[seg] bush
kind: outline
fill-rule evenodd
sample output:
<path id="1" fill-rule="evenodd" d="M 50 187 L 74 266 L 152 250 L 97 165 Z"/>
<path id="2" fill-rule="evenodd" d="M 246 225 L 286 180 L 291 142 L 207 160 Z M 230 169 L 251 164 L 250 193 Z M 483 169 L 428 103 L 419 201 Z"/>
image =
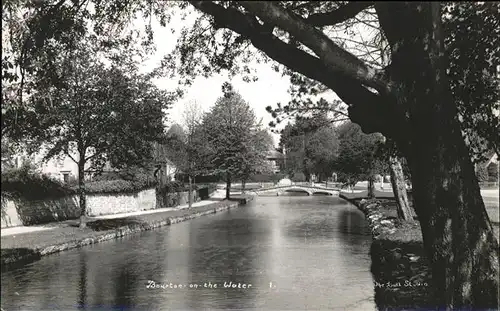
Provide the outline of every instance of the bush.
<path id="1" fill-rule="evenodd" d="M 487 168 L 483 165 L 478 165 L 476 172 L 476 176 L 477 176 L 479 182 L 487 182 L 489 178 Z"/>
<path id="2" fill-rule="evenodd" d="M 197 187 L 198 197 L 202 199 L 202 200 L 207 199 L 209 198 L 209 194 L 214 192 L 217 188 L 217 185 L 215 184 L 200 184 L 202 185 L 197 185 Z"/>
<path id="3" fill-rule="evenodd" d="M 94 182 L 100 181 L 119 180 L 123 180 L 122 176 L 118 173 L 120 172 L 109 171 L 111 172 L 104 172 L 98 175 L 92 177 L 92 181 Z"/>
<path id="4" fill-rule="evenodd" d="M 302 172 L 297 172 L 299 173 L 295 173 L 293 177 L 290 179 L 294 182 L 304 182 L 306 181 L 306 177 L 305 176 Z"/>
<path id="5" fill-rule="evenodd" d="M 118 179 L 116 180 L 106 180 L 87 182 L 85 184 L 85 191 L 90 194 L 94 193 L 132 193 L 154 187 L 157 182 L 151 179 L 147 180 L 135 180 L 131 181 L 129 180 Z M 75 186 L 72 188 L 76 191 L 79 186 Z"/>
<path id="6" fill-rule="evenodd" d="M 498 182 L 498 171 L 499 167 L 497 163 L 492 163 L 487 167 L 488 177 L 488 181 L 491 182 Z"/>
<path id="7" fill-rule="evenodd" d="M 133 170 L 128 170 L 105 172 L 99 175 L 95 176 L 91 182 L 85 182 L 85 188 L 87 193 L 132 193 L 154 187 L 156 184 L 156 180 L 152 174 L 148 174 L 146 170 L 141 170 L 137 169 Z M 77 190 L 79 185 L 74 185 L 73 189 Z"/>
<path id="8" fill-rule="evenodd" d="M 271 182 L 276 183 L 280 180 L 286 177 L 286 174 L 280 173 L 276 173 L 278 174 L 259 174 L 251 175 L 248 180 L 247 182 Z"/>
<path id="9" fill-rule="evenodd" d="M 205 184 L 208 183 L 216 183 L 221 181 L 221 176 L 217 175 L 197 175 L 199 176 L 195 176 L 192 182 Z M 175 179 L 179 181 L 181 181 L 185 183 L 189 183 L 189 176 L 185 174 L 181 173 L 179 173 L 175 175 Z"/>
<path id="10" fill-rule="evenodd" d="M 177 180 L 175 181 L 171 181 L 167 183 L 158 189 L 156 190 L 160 193 L 159 194 L 163 196 L 169 194 L 167 193 L 172 193 L 181 192 L 185 191 L 185 187 L 183 182 Z M 193 190 L 195 190 L 195 187 L 193 187 Z"/>
<path id="11" fill-rule="evenodd" d="M 49 176 L 36 173 L 30 166 L 24 166 L 19 169 L 11 169 L 1 173 L 1 177 L 2 195 L 14 198 L 22 198 L 28 200 L 39 200 L 64 197 L 75 193 L 74 190 L 60 182 L 49 177 Z"/>

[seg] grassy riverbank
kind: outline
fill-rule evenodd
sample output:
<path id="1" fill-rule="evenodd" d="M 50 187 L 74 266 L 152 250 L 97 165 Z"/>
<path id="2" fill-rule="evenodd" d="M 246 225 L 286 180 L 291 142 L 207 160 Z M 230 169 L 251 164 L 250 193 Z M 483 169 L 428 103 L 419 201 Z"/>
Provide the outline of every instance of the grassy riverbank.
<path id="1" fill-rule="evenodd" d="M 431 275 L 428 261 L 424 251 L 421 230 L 418 222 L 410 223 L 397 221 L 397 213 L 395 209 L 395 203 L 393 199 L 377 199 L 373 200 L 355 199 L 347 199 L 360 209 L 366 215 L 373 237 L 370 253 L 372 262 L 371 269 L 374 278 L 375 296 L 375 302 L 379 310 L 410 310 L 431 308 L 436 305 L 432 300 Z"/>
<path id="2" fill-rule="evenodd" d="M 374 279 L 375 295 L 375 302 L 379 310 L 426 310 L 435 308 L 436 304 L 431 298 L 434 292 L 431 285 L 431 274 L 429 262 L 424 251 L 421 229 L 419 222 L 402 222 L 397 219 L 396 203 L 393 198 L 373 199 L 369 200 L 341 194 L 340 196 L 357 206 L 366 215 L 373 237 L 373 241 L 370 252 L 372 263 L 371 270 Z M 483 195 L 488 213 L 492 222 L 495 233 L 498 237 L 499 228 L 498 223 L 498 198 L 495 206 L 487 195 Z"/>
<path id="3" fill-rule="evenodd" d="M 216 201 L 212 204 L 187 209 L 145 214 L 120 218 L 90 220 L 85 229 L 79 229 L 77 220 L 53 224 L 54 228 L 48 230 L 18 234 L 18 235 L 1 236 L 1 264 L 2 270 L 10 269 L 37 260 L 42 256 L 117 238 L 138 232 L 149 230 L 163 226 L 222 211 L 242 205 L 253 198 L 249 196 L 240 196 L 232 200 Z"/>

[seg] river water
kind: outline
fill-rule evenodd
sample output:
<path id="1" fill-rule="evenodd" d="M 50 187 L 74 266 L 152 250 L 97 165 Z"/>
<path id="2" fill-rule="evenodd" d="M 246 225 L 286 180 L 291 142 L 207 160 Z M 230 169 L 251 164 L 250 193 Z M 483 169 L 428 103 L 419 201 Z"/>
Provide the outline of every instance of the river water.
<path id="1" fill-rule="evenodd" d="M 22 310 L 375 310 L 373 281 L 371 276 L 369 251 L 371 239 L 363 214 L 352 205 L 337 197 L 325 196 L 282 196 L 278 197 L 258 197 L 246 206 L 127 237 L 49 256 L 19 269 L 1 273 L 1 304 L 4 311 Z"/>

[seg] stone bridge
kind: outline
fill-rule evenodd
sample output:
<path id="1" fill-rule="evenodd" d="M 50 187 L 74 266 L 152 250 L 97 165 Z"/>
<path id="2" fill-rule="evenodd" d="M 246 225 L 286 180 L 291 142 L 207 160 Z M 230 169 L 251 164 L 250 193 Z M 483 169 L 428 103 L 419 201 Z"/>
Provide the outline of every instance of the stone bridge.
<path id="1" fill-rule="evenodd" d="M 284 193 L 289 192 L 301 192 L 306 193 L 309 195 L 313 195 L 317 194 L 339 196 L 339 189 L 335 188 L 328 188 L 316 186 L 300 185 L 290 185 L 288 186 L 277 186 L 269 188 L 255 189 L 248 191 L 257 194 L 257 195 L 262 194 L 267 194 L 276 193 L 278 196 Z"/>

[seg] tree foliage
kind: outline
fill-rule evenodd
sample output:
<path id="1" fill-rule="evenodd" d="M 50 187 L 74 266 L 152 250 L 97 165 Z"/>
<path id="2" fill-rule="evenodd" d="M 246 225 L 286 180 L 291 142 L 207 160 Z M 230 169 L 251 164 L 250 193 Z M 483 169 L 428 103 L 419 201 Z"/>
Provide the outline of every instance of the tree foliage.
<path id="1" fill-rule="evenodd" d="M 459 117 L 465 137 L 471 150 L 472 156 L 476 161 L 484 160 L 484 155 L 491 149 L 500 155 L 500 118 L 498 114 L 500 110 L 500 84 L 498 66 L 500 62 L 500 20 L 490 15 L 500 9 L 498 2 L 455 2 L 447 5 L 443 15 L 444 27 L 446 34 L 445 40 L 446 48 L 446 56 L 449 65 L 447 71 L 454 100 L 457 104 Z"/>
<path id="2" fill-rule="evenodd" d="M 157 87 L 153 84 L 149 75 L 140 73 L 132 54 L 117 54 L 105 59 L 94 53 L 99 50 L 93 36 L 81 40 L 70 52 L 57 54 L 58 63 L 35 72 L 29 76 L 29 82 L 20 89 L 29 91 L 19 105 L 10 105 L 2 115 L 2 126 L 6 129 L 4 134 L 14 140 L 28 143 L 28 153 L 38 152 L 41 148 L 46 151 L 43 159 L 47 160 L 63 155 L 72 159 L 78 166 L 81 216 L 85 216 L 84 170 L 98 175 L 108 162 L 115 168 L 122 168 L 126 166 L 141 166 L 150 164 L 153 158 L 152 143 L 163 140 L 165 113 L 173 98 L 172 94 Z"/>
<path id="3" fill-rule="evenodd" d="M 287 125 L 281 132 L 280 147 L 284 149 L 286 153 L 286 162 L 288 171 L 293 174 L 300 172 L 304 174 L 308 181 L 311 174 L 317 175 L 322 179 L 329 177 L 333 171 L 333 161 L 337 155 L 338 143 L 336 132 L 329 120 L 323 113 L 315 113 L 309 117 L 304 117 L 298 116 L 295 123 Z"/>
<path id="4" fill-rule="evenodd" d="M 211 150 L 209 159 L 214 173 L 230 177 L 228 178 L 248 178 L 249 175 L 262 169 L 267 153 L 272 148 L 272 140 L 268 133 L 260 127 L 256 121 L 254 113 L 250 107 L 238 93 L 233 89 L 232 85 L 226 82 L 222 85 L 223 96 L 218 99 L 213 107 L 205 116 L 201 127 L 205 133 L 208 144 L 211 146 Z"/>
<path id="5" fill-rule="evenodd" d="M 384 174 L 387 170 L 387 166 L 386 161 L 381 160 L 378 155 L 378 150 L 382 143 L 382 137 L 378 134 L 364 134 L 361 130 L 359 126 L 353 123 L 347 122 L 339 126 L 338 130 L 339 144 L 338 156 L 335 161 L 335 169 L 338 175 L 339 180 L 348 184 L 353 184 L 359 181 L 373 179 L 375 174 Z"/>
<path id="6" fill-rule="evenodd" d="M 498 114 L 500 109 L 500 95 L 498 69 L 500 58 L 499 38 L 500 20 L 491 16 L 499 10 L 498 3 L 490 2 L 455 2 L 444 3 L 442 16 L 445 34 L 446 55 L 448 67 L 446 71 L 450 82 L 450 88 L 457 106 L 464 137 L 469 145 L 472 157 L 475 162 L 481 161 L 489 150 L 494 150 L 498 155 L 500 140 L 500 119 Z M 329 114 L 332 121 L 343 118 L 346 114 L 346 106 L 337 100 L 329 101 L 322 97 L 329 90 L 320 83 L 298 73 L 289 73 L 291 84 L 290 93 L 292 100 L 284 105 L 278 103 L 276 108 L 266 107 L 275 119 L 270 125 L 274 127 L 284 119 L 319 111 Z M 355 18 L 360 23 L 368 24 L 373 31 L 364 35 L 336 37 L 337 41 L 358 56 L 371 57 L 376 58 L 369 62 L 378 68 L 387 67 L 390 56 L 388 45 L 378 22 L 371 14 L 361 12 L 360 16 Z M 352 26 L 352 21 L 344 21 L 346 28 Z M 388 144 L 394 145 L 394 142 L 389 139 Z M 395 146 L 389 147 L 396 153 Z"/>
<path id="7" fill-rule="evenodd" d="M 131 64 L 127 65 L 112 63 L 109 67 L 93 57 L 91 51 L 82 44 L 81 49 L 76 50 L 61 61 L 60 66 L 52 73 L 58 75 L 60 79 L 57 86 L 46 85 L 42 79 L 32 89 L 33 93 L 28 100 L 29 105 L 9 110 L 4 117 L 5 126 L 11 128 L 10 136 L 19 139 L 31 139 L 35 151 L 41 144 L 48 147 L 47 159 L 62 153 L 72 157 L 78 153 L 80 158 L 73 158 L 77 163 L 81 158 L 92 163 L 93 170 L 100 170 L 107 160 L 116 166 L 139 164 L 151 154 L 151 145 L 147 142 L 160 140 L 163 135 L 164 114 L 171 100 L 169 93 L 159 89 L 151 83 L 147 77 L 138 73 L 138 69 Z M 29 116 L 22 119 L 16 119 L 16 116 Z"/>

